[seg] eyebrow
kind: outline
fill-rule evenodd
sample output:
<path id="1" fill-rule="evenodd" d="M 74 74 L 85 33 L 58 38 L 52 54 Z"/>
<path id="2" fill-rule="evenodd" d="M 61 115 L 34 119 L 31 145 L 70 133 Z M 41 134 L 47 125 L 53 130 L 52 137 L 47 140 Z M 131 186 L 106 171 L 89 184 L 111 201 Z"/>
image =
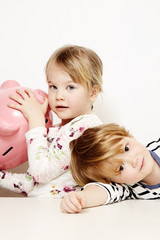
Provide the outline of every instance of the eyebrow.
<path id="1" fill-rule="evenodd" d="M 65 83 L 66 85 L 71 84 L 79 84 L 77 83 L 72 80 L 67 80 Z M 56 86 L 56 83 L 49 81 L 46 82 L 49 84 L 55 84 Z"/>
<path id="2" fill-rule="evenodd" d="M 54 84 L 50 81 L 47 81 L 48 84 Z"/>

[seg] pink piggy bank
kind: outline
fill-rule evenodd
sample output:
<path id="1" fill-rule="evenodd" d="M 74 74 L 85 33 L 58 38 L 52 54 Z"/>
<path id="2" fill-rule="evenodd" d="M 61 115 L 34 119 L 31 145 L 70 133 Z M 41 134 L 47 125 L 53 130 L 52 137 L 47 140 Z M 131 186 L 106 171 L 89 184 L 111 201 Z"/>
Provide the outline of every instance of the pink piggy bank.
<path id="1" fill-rule="evenodd" d="M 20 88 L 25 90 L 25 87 L 21 87 L 18 82 L 12 80 L 8 80 L 3 83 L 0 87 L 0 170 L 10 169 L 15 167 L 19 165 L 28 160 L 27 155 L 27 146 L 25 136 L 25 134 L 28 130 L 28 122 L 20 111 L 10 108 L 6 105 L 13 100 L 9 99 L 8 95 L 17 95 L 16 90 Z M 32 91 L 37 99 L 40 103 L 43 103 L 43 97 L 48 95 L 42 90 L 37 89 Z M 46 127 L 48 128 L 52 125 L 52 120 L 49 115 L 50 109 L 48 108 L 46 115 Z"/>

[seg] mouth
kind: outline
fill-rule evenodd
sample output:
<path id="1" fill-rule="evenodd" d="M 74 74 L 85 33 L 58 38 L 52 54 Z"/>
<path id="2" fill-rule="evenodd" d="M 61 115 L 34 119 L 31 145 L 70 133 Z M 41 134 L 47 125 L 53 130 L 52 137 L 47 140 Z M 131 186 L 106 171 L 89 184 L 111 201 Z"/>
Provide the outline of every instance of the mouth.
<path id="1" fill-rule="evenodd" d="M 66 106 L 56 106 L 56 109 L 59 110 L 64 110 L 69 108 Z"/>
<path id="2" fill-rule="evenodd" d="M 144 165 L 144 157 L 142 160 L 141 166 L 139 171 L 141 171 Z"/>

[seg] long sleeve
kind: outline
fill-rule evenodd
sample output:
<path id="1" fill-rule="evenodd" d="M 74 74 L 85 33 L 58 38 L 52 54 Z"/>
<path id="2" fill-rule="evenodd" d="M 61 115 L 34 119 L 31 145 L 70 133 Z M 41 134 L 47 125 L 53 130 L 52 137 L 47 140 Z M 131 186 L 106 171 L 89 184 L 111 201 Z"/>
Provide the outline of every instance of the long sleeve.
<path id="1" fill-rule="evenodd" d="M 29 167 L 28 171 L 36 180 L 36 182 L 42 183 L 46 183 L 62 174 L 69 168 L 70 162 L 71 153 L 70 152 L 69 143 L 73 140 L 77 138 L 82 134 L 85 129 L 99 125 L 103 124 L 98 117 L 94 114 L 88 114 L 86 115 L 80 116 L 74 119 L 66 125 L 61 127 L 51 128 L 48 134 L 46 128 L 42 127 L 32 129 L 28 132 L 26 134 L 27 143 L 28 147 L 28 155 Z"/>
<path id="2" fill-rule="evenodd" d="M 34 185 L 34 181 L 33 177 L 32 177 L 28 174 L 19 174 L 7 172 L 0 171 L 0 187 L 2 187 L 15 192 L 18 193 L 20 193 L 26 196 L 27 196 L 29 192 L 33 189 Z"/>

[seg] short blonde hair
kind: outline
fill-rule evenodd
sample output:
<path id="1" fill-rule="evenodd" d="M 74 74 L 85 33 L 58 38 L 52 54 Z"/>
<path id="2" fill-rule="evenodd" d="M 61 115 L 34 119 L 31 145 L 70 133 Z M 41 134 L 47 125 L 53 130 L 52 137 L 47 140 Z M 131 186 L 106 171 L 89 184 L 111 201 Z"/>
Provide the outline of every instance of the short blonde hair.
<path id="1" fill-rule="evenodd" d="M 113 123 L 114 124 L 108 124 L 99 126 L 85 130 L 83 134 L 79 138 L 74 140 L 70 143 L 71 153 L 71 163 L 70 167 L 72 175 L 74 179 L 80 186 L 84 186 L 86 184 L 90 182 L 100 182 L 109 183 L 112 176 L 117 174 L 116 170 L 118 166 L 123 163 L 118 159 L 116 159 L 116 156 L 124 152 L 124 148 L 120 142 L 125 137 L 133 137 L 125 128 Z M 105 170 L 104 167 L 104 161 L 105 163 Z"/>
<path id="2" fill-rule="evenodd" d="M 48 80 L 48 72 L 54 64 L 55 64 L 63 70 L 68 73 L 74 82 L 79 83 L 84 86 L 87 90 L 91 90 L 95 85 L 100 93 L 102 90 L 102 85 L 103 65 L 101 60 L 99 57 L 93 50 L 79 46 L 73 45 L 66 45 L 56 50 L 51 56 L 48 61 L 46 65 L 46 76 Z"/>

